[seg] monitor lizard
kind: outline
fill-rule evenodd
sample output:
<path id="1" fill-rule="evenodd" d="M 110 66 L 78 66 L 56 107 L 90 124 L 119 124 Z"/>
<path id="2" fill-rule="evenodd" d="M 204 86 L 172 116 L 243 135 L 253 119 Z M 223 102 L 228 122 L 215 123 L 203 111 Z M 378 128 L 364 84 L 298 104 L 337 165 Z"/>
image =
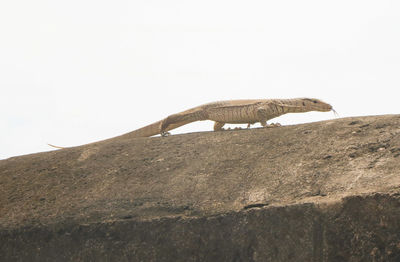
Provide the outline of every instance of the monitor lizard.
<path id="1" fill-rule="evenodd" d="M 258 122 L 264 127 L 271 127 L 280 126 L 280 124 L 267 125 L 267 121 L 287 113 L 299 113 L 313 111 L 318 111 L 325 112 L 332 111 L 336 114 L 331 105 L 324 102 L 318 99 L 310 98 L 295 98 L 293 99 L 264 99 L 242 100 L 231 100 L 214 102 L 201 105 L 179 113 L 170 115 L 164 119 L 130 132 L 121 136 L 129 138 L 140 137 L 148 137 L 160 134 L 164 136 L 170 135 L 168 131 L 196 121 L 210 120 L 215 121 L 214 127 L 214 131 L 224 130 L 223 127 L 226 123 L 233 124 L 248 124 L 247 128 Z M 55 146 L 49 144 L 51 146 L 58 148 L 64 148 Z"/>

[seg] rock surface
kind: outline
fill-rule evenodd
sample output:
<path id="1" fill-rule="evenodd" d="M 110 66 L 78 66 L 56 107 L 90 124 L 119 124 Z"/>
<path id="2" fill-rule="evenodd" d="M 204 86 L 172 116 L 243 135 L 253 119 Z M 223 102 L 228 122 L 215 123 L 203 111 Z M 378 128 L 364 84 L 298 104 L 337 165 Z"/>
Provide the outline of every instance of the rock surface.
<path id="1" fill-rule="evenodd" d="M 400 261 L 400 115 L 377 116 L 348 118 L 277 128 L 195 133 L 165 137 L 130 139 L 124 136 L 82 146 L 0 160 L 0 257 L 2 261 Z"/>

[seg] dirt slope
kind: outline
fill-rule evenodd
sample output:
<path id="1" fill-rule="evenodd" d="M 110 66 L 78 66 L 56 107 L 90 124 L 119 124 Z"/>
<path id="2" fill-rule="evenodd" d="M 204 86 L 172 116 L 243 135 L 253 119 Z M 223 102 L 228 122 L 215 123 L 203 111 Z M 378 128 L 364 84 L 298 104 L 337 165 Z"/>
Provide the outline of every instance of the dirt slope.
<path id="1" fill-rule="evenodd" d="M 23 156 L 0 161 L 0 256 L 9 261 L 252 261 L 400 261 L 400 115 L 347 118 L 279 128 L 195 133 L 165 137 L 129 139 L 123 136 L 83 146 Z"/>

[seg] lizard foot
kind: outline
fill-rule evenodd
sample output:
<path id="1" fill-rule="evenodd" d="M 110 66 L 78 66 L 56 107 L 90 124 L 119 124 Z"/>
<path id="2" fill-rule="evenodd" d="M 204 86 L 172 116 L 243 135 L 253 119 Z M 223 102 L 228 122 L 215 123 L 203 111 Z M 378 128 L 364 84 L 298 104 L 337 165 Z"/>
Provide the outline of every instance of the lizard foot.
<path id="1" fill-rule="evenodd" d="M 166 131 L 162 131 L 161 134 L 162 137 L 166 137 L 170 135 L 170 133 Z"/>
<path id="2" fill-rule="evenodd" d="M 282 125 L 279 123 L 272 123 L 266 126 L 266 127 L 270 128 L 275 127 L 279 127 Z"/>
<path id="3" fill-rule="evenodd" d="M 236 130 L 240 130 L 243 128 L 239 127 L 236 127 L 232 129 L 229 127 L 227 128 L 221 128 L 222 131 L 229 131 Z"/>

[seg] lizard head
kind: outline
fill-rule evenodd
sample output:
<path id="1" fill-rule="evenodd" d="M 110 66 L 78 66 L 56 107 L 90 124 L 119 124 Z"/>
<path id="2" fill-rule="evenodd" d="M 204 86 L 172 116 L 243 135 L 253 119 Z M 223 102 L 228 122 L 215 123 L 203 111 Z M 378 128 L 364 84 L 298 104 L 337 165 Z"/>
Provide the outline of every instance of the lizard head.
<path id="1" fill-rule="evenodd" d="M 312 98 L 302 98 L 301 101 L 301 107 L 304 108 L 304 111 L 316 111 L 327 112 L 332 110 L 334 111 L 332 106 L 318 99 Z"/>

